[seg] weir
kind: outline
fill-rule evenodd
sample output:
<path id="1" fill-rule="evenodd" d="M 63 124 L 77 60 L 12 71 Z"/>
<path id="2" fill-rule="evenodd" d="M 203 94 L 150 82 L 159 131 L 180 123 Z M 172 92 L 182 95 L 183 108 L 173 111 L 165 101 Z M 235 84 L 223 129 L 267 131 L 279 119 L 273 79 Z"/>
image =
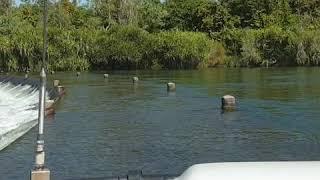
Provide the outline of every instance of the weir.
<path id="1" fill-rule="evenodd" d="M 37 124 L 37 120 L 39 104 L 39 87 L 40 83 L 39 80 L 35 80 L 16 77 L 6 76 L 0 76 L 0 141 L 0 151 L 30 130 L 33 127 Z M 47 89 L 47 93 L 46 100 L 55 102 L 59 99 L 60 95 L 55 88 L 49 87 Z"/>

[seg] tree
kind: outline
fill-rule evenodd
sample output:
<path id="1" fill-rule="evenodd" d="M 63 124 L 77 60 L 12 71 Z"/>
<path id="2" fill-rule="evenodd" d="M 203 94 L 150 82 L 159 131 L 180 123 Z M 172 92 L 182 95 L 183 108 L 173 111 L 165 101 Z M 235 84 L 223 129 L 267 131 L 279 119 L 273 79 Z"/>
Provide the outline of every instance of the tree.
<path id="1" fill-rule="evenodd" d="M 105 27 L 105 28 L 109 28 L 111 25 L 116 24 L 128 25 L 129 24 L 137 24 L 138 20 L 138 7 L 141 5 L 140 0 L 93 0 L 92 5 L 94 10 L 96 14 L 97 15 L 103 19 L 103 23 Z"/>
<path id="2" fill-rule="evenodd" d="M 138 15 L 139 13 L 139 18 L 138 23 L 140 27 L 150 32 L 155 32 L 159 31 L 164 27 L 165 23 L 164 18 L 166 17 L 167 13 L 167 12 L 162 4 L 157 0 L 142 0 L 142 3 L 139 8 Z"/>
<path id="3" fill-rule="evenodd" d="M 315 17 L 319 17 L 320 15 L 320 1 L 318 0 L 289 0 L 289 4 L 293 11 L 295 13 L 299 15 L 307 15 Z"/>
<path id="4" fill-rule="evenodd" d="M 167 0 L 166 3 L 166 9 L 168 10 L 167 25 L 166 23 L 167 29 L 175 28 L 190 31 L 200 31 L 210 33 L 214 32 L 218 32 L 226 28 L 232 28 L 237 21 L 236 18 L 230 17 L 229 10 L 218 1 L 204 0 L 196 0 L 198 1 L 190 0 Z"/>
<path id="5" fill-rule="evenodd" d="M 255 28 L 259 28 L 263 27 L 263 16 L 271 14 L 277 5 L 279 1 L 269 0 L 223 0 L 223 4 L 230 9 L 231 16 L 235 16 L 239 17 L 240 21 L 240 27 L 244 28 L 247 27 Z"/>
<path id="6" fill-rule="evenodd" d="M 0 0 L 0 15 L 6 14 L 6 15 L 8 14 L 10 9 L 11 9 L 12 4 L 12 0 Z"/>

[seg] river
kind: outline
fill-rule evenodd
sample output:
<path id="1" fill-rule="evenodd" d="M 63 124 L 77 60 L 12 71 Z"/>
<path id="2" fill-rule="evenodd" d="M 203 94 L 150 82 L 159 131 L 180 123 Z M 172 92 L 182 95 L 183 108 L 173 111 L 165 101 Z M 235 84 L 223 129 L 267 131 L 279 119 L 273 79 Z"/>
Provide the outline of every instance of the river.
<path id="1" fill-rule="evenodd" d="M 221 68 L 205 70 L 166 71 L 119 71 L 109 72 L 109 79 L 103 79 L 103 72 L 82 73 L 78 78 L 74 73 L 57 73 L 49 76 L 49 83 L 58 78 L 67 89 L 67 94 L 57 106 L 57 111 L 54 118 L 48 118 L 45 123 L 46 164 L 51 170 L 52 178 L 57 180 L 87 178 L 94 178 L 126 174 L 130 170 L 141 170 L 146 174 L 180 174 L 190 165 L 198 163 L 240 161 L 276 161 L 299 160 L 320 160 L 320 68 L 219 69 Z M 0 152 L 0 180 L 24 180 L 29 178 L 29 172 L 33 165 L 36 133 L 37 128 L 33 129 L 8 147 Z M 236 97 L 238 103 L 236 112 L 222 113 L 220 109 L 221 102 L 220 98 L 226 94 L 230 94 Z M 175 93 L 167 93 L 165 84 L 171 80 L 177 83 L 177 89 Z M 133 86 L 131 78 L 137 75 L 140 79 L 138 85 Z"/>

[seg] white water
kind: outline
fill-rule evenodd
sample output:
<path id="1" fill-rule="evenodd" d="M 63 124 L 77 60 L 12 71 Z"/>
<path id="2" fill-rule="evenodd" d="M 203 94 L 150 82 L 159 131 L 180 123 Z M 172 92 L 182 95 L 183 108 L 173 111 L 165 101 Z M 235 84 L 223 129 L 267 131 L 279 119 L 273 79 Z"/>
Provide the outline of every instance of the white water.
<path id="1" fill-rule="evenodd" d="M 34 126 L 37 124 L 38 111 L 39 91 L 35 88 L 29 85 L 14 85 L 9 82 L 0 82 L 0 151 L 21 136 L 27 132 Z"/>

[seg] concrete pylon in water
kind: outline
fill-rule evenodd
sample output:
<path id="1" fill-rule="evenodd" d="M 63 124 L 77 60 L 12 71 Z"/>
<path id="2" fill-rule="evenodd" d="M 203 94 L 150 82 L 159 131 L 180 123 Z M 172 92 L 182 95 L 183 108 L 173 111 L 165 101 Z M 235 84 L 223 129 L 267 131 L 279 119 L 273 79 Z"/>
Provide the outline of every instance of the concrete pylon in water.
<path id="1" fill-rule="evenodd" d="M 172 82 L 168 82 L 170 83 L 167 83 L 167 91 L 170 92 L 176 91 L 176 84 Z"/>
<path id="2" fill-rule="evenodd" d="M 58 87 L 60 85 L 60 81 L 58 80 L 54 80 L 53 82 L 53 86 L 56 87 Z"/>
<path id="3" fill-rule="evenodd" d="M 222 97 L 221 100 L 221 106 L 222 110 L 229 111 L 234 111 L 236 108 L 236 98 L 234 96 L 228 95 L 226 95 Z"/>
<path id="4" fill-rule="evenodd" d="M 138 83 L 139 79 L 138 77 L 133 77 L 132 79 L 134 84 L 137 83 Z"/>

